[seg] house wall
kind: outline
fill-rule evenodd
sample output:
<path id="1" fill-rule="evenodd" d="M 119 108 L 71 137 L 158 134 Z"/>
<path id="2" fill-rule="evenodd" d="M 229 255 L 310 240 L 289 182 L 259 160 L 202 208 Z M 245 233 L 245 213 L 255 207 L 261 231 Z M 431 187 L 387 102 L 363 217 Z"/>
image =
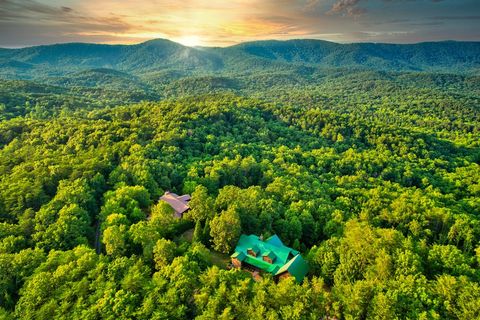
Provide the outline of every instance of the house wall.
<path id="1" fill-rule="evenodd" d="M 178 219 L 184 218 L 183 217 L 183 213 L 181 213 L 177 211 L 174 212 L 174 217 Z"/>
<path id="2" fill-rule="evenodd" d="M 279 275 L 278 274 L 278 279 L 283 279 L 291 277 L 291 275 L 288 271 L 283 273 Z"/>
<path id="3" fill-rule="evenodd" d="M 233 265 L 235 266 L 233 267 L 240 268 L 241 268 L 242 264 L 243 263 L 239 260 L 235 258 L 231 258 L 233 259 L 231 260 Z"/>
<path id="4" fill-rule="evenodd" d="M 252 250 L 248 250 L 247 253 L 252 256 L 256 257 L 256 253 Z"/>

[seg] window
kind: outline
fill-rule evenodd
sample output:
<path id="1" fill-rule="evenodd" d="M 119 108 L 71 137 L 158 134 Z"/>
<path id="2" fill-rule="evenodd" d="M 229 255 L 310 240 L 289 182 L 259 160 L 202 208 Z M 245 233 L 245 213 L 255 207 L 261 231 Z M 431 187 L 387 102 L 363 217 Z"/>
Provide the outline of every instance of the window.
<path id="1" fill-rule="evenodd" d="M 266 256 L 265 257 L 264 255 L 263 260 L 271 264 L 273 263 L 272 259 L 270 257 Z"/>

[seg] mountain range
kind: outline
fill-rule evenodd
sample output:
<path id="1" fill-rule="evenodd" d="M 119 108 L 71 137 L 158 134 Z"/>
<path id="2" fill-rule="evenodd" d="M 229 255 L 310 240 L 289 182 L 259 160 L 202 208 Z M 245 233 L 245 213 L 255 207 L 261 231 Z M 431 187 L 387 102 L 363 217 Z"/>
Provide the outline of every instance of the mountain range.
<path id="1" fill-rule="evenodd" d="M 78 77 L 90 70 L 103 76 L 124 77 L 147 76 L 157 74 L 182 77 L 183 75 L 256 74 L 260 72 L 266 72 L 286 70 L 300 70 L 307 73 L 321 69 L 338 68 L 348 68 L 390 71 L 418 71 L 477 74 L 480 69 L 480 42 L 429 42 L 414 44 L 387 44 L 365 43 L 342 44 L 318 40 L 258 41 L 244 43 L 224 48 L 216 47 L 187 47 L 169 40 L 157 39 L 134 45 L 114 45 L 75 43 L 48 45 L 14 49 L 0 49 L 0 77 L 7 79 L 55 79 L 60 82 L 65 81 L 64 77 Z"/>

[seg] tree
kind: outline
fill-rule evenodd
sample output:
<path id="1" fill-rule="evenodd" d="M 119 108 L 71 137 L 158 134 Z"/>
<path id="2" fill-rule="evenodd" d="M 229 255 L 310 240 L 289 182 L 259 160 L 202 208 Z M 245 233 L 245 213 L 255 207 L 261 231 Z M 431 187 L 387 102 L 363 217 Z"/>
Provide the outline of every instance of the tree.
<path id="1" fill-rule="evenodd" d="M 240 236 L 241 232 L 241 224 L 236 208 L 232 206 L 228 209 L 222 212 L 219 216 L 215 216 L 210 223 L 210 233 L 214 245 L 214 249 L 224 253 L 228 253 L 230 252 Z"/>
<path id="2" fill-rule="evenodd" d="M 122 186 L 113 191 L 108 191 L 105 195 L 105 204 L 101 210 L 101 216 L 104 218 L 113 213 L 117 213 L 124 214 L 130 221 L 135 222 L 145 218 L 145 214 L 143 210 L 149 206 L 151 202 L 149 192 L 142 186 Z"/>
<path id="3" fill-rule="evenodd" d="M 192 241 L 197 242 L 202 242 L 203 234 L 203 228 L 201 223 L 200 220 L 197 220 L 195 226 L 193 234 Z"/>
<path id="4" fill-rule="evenodd" d="M 171 240 L 161 239 L 157 241 L 153 250 L 155 265 L 157 269 L 159 269 L 171 263 L 176 255 L 176 245 Z"/>
<path id="5" fill-rule="evenodd" d="M 93 231 L 90 225 L 90 218 L 87 212 L 76 204 L 63 206 L 58 213 L 58 219 L 43 232 L 39 232 L 35 234 L 35 238 L 38 242 L 38 246 L 42 248 L 67 250 L 82 244 L 88 244 L 88 239 L 92 239 Z"/>
<path id="6" fill-rule="evenodd" d="M 445 273 L 456 276 L 461 275 L 465 275 L 470 276 L 474 274 L 475 270 L 470 267 L 468 263 L 468 259 L 462 254 L 461 250 L 456 247 L 452 245 L 439 245 L 435 244 L 429 251 L 428 258 L 428 268 L 430 271 L 431 276 L 440 274 Z"/>
<path id="7" fill-rule="evenodd" d="M 119 225 L 113 225 L 106 228 L 103 232 L 102 241 L 105 246 L 106 253 L 115 257 L 119 256 L 124 255 L 128 252 L 128 227 L 123 224 Z"/>
<path id="8" fill-rule="evenodd" d="M 208 189 L 202 185 L 198 185 L 195 189 L 191 196 L 191 199 L 189 203 L 190 210 L 186 213 L 185 217 L 192 219 L 195 221 L 204 221 L 209 217 L 213 216 L 214 212 L 214 199 L 208 195 Z"/>

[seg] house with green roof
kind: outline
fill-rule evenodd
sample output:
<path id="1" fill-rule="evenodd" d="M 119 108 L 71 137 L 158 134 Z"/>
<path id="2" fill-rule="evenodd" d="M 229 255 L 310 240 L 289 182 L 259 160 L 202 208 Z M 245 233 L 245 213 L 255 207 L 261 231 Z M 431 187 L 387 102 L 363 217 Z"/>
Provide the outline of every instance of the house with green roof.
<path id="1" fill-rule="evenodd" d="M 255 235 L 241 235 L 237 245 L 235 251 L 231 256 L 233 266 L 255 273 L 258 272 L 266 272 L 272 274 L 275 278 L 279 279 L 293 276 L 299 283 L 303 280 L 308 271 L 308 265 L 299 252 L 284 245 L 278 236 L 274 235 L 265 240 Z"/>

